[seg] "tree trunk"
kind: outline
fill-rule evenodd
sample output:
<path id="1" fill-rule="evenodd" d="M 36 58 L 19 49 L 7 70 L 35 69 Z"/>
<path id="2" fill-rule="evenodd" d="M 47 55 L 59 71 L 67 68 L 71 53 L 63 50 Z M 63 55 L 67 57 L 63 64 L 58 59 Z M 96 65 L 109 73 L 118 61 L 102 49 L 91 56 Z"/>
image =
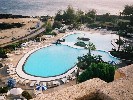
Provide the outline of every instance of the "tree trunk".
<path id="1" fill-rule="evenodd" d="M 89 52 L 88 52 L 91 56 L 91 52 L 90 48 L 88 48 Z"/>
<path id="2" fill-rule="evenodd" d="M 118 51 L 117 49 L 118 53 L 120 49 L 120 44 L 121 46 L 120 41 L 120 36 L 119 34 L 118 46 Z"/>

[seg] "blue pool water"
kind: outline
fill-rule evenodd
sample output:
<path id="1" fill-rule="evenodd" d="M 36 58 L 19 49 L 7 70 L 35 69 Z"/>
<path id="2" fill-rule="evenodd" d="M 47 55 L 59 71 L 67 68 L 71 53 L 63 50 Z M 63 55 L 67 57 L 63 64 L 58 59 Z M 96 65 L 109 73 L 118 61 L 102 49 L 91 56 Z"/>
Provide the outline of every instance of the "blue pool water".
<path id="1" fill-rule="evenodd" d="M 59 75 L 64 73 L 70 69 L 75 65 L 77 61 L 77 57 L 87 53 L 87 51 L 85 50 L 78 49 L 74 49 L 70 47 L 63 45 L 54 45 L 50 46 L 46 48 L 41 49 L 32 54 L 31 55 L 28 59 L 24 66 L 24 68 L 25 72 L 30 74 L 33 75 L 44 77 Z"/>
<path id="2" fill-rule="evenodd" d="M 98 33 L 93 34 L 89 34 L 84 32 L 83 34 L 79 33 L 68 35 L 70 36 L 65 37 L 66 42 L 75 42 L 75 43 L 79 40 L 76 38 L 81 37 L 86 37 L 90 39 L 90 42 L 94 43 L 96 47 L 97 50 L 110 51 L 113 47 L 111 44 L 111 40 L 114 39 L 118 38 L 119 37 L 115 34 L 112 34 L 102 35 Z M 86 44 L 89 42 L 85 42 Z"/>
<path id="3" fill-rule="evenodd" d="M 76 59 L 80 56 L 84 56 L 83 55 L 88 53 L 88 50 L 82 49 L 77 49 L 64 45 L 51 45 L 51 46 L 44 48 L 41 49 L 35 52 L 29 56 L 23 67 L 23 69 L 25 72 L 26 73 L 34 76 L 47 77 L 54 76 L 62 74 L 66 72 L 70 69 L 76 64 L 78 60 Z M 92 51 L 92 54 L 97 55 L 101 55 L 104 61 L 108 62 L 109 61 L 113 61 L 118 62 L 119 60 L 113 57 L 106 52 L 97 50 L 96 51 Z M 66 37 L 65 36 L 66 42 L 74 42 L 78 41 L 77 38 L 77 37 L 81 37 L 85 35 L 83 34 L 72 34 L 74 35 L 70 35 Z M 100 49 L 100 47 L 102 47 L 103 50 L 109 49 L 109 47 L 106 48 L 106 46 L 98 46 L 101 45 L 102 45 L 102 40 L 105 41 L 109 40 L 108 41 L 108 43 L 110 39 L 105 40 L 101 39 L 96 46 L 97 47 Z M 95 36 L 95 38 L 91 38 L 91 40 L 94 42 L 99 40 L 100 36 L 97 40 Z M 92 35 L 91 37 L 93 37 Z M 107 44 L 106 42 L 105 44 Z"/>

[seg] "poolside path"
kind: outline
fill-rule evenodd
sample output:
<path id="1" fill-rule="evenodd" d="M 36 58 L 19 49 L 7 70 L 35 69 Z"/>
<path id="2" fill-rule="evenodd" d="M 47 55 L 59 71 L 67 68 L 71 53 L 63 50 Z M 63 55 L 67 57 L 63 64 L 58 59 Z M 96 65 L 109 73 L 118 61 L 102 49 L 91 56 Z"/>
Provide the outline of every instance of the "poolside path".
<path id="1" fill-rule="evenodd" d="M 27 39 L 35 36 L 45 31 L 45 28 L 40 28 L 38 29 L 34 30 L 36 31 L 29 32 L 31 33 L 23 37 L 21 37 L 15 40 L 5 43 L 0 45 L 0 47 L 3 47 L 11 44 L 14 43 L 18 42 L 18 41 Z"/>

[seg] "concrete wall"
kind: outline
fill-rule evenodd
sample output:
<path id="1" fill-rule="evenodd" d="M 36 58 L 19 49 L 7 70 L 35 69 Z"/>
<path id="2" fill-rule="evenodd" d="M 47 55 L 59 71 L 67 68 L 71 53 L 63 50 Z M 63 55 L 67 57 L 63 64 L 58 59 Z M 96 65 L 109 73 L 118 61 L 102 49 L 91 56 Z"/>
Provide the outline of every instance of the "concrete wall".
<path id="1" fill-rule="evenodd" d="M 83 82 L 83 83 L 72 86 L 71 86 L 67 88 L 62 89 L 62 90 L 47 94 L 41 95 L 43 94 L 38 95 L 36 99 L 35 97 L 35 100 L 82 100 L 80 99 L 85 100 L 87 100 L 93 98 L 95 96 L 97 88 L 100 88 L 101 86 L 106 84 L 107 83 L 97 78 L 95 79 L 90 79 L 89 81 Z"/>
<path id="2" fill-rule="evenodd" d="M 87 81 L 70 87 L 66 88 L 63 89 L 52 93 L 46 94 L 41 94 L 37 96 L 34 100 L 133 100 L 133 65 L 129 65 L 131 66 L 128 66 L 118 69 L 119 72 L 125 74 L 124 77 L 113 81 L 114 82 L 107 83 L 97 78 L 91 79 Z"/>

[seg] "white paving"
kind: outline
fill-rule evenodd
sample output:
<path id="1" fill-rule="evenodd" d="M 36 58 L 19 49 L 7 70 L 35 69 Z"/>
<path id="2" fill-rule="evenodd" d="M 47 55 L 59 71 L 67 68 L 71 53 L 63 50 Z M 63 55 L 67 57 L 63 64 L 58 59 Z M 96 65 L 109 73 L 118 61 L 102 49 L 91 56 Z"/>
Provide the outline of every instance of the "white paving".
<path id="1" fill-rule="evenodd" d="M 34 49 L 30 51 L 23 56 L 18 63 L 16 68 L 16 72 L 18 75 L 20 77 L 24 79 L 32 80 L 39 81 L 52 81 L 57 79 L 61 79 L 68 76 L 72 73 L 77 70 L 77 66 L 74 67 L 67 72 L 61 75 L 52 77 L 45 77 L 47 78 L 43 77 L 31 76 L 32 75 L 26 74 L 23 70 L 23 65 L 29 56 L 34 52 L 42 48 L 43 48 L 53 45 L 51 44 L 49 45 L 48 45 Z M 65 43 L 68 44 L 72 47 L 74 47 L 73 44 L 71 43 Z M 76 49 L 77 47 L 78 46 L 75 47 Z"/>

